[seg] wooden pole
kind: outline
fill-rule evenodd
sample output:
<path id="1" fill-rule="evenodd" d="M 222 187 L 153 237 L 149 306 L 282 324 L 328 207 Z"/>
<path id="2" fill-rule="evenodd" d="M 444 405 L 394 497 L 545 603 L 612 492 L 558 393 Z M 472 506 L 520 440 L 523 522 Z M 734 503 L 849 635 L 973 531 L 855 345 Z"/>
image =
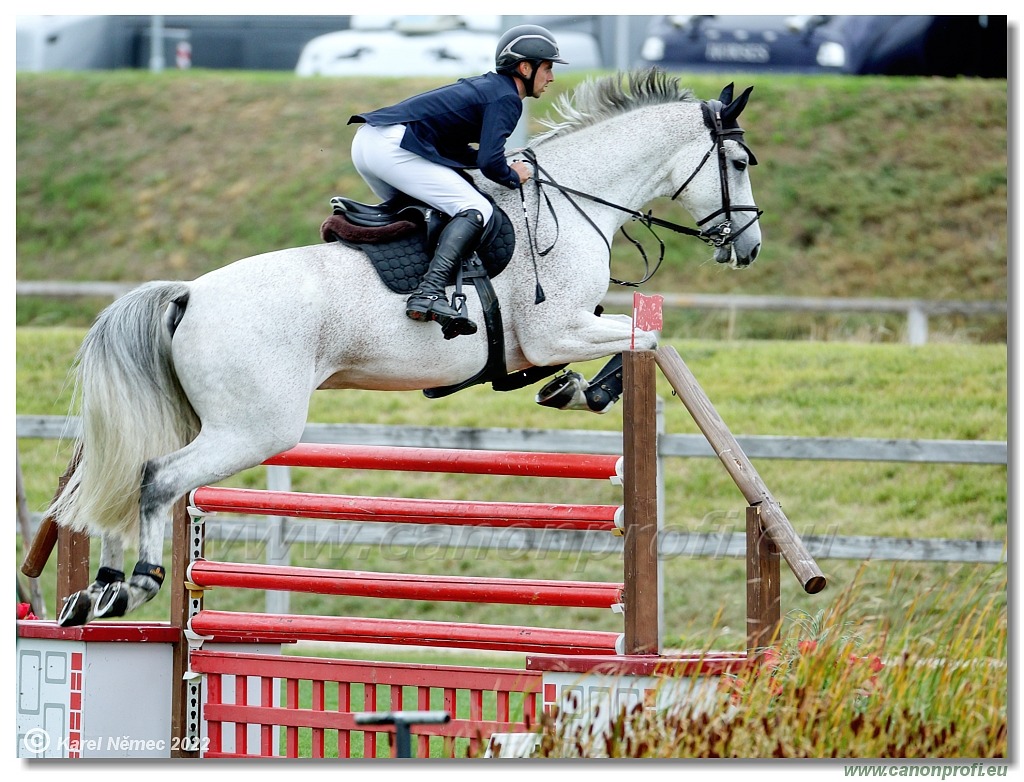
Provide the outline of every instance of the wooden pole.
<path id="1" fill-rule="evenodd" d="M 623 454 L 624 526 L 624 628 L 625 654 L 659 654 L 659 637 L 657 454 L 657 401 L 655 377 L 655 357 L 652 351 L 631 351 L 623 353 Z"/>
<path id="2" fill-rule="evenodd" d="M 30 544 L 21 568 L 22 573 L 31 578 L 37 578 L 41 575 L 58 540 L 58 526 L 52 518 L 48 517 L 43 519 Z"/>
<path id="3" fill-rule="evenodd" d="M 747 618 L 747 652 L 753 654 L 756 650 L 769 645 L 775 640 L 781 624 L 780 557 L 778 548 L 762 528 L 759 507 L 748 506 L 746 516 Z"/>
<path id="4" fill-rule="evenodd" d="M 822 572 L 793 529 L 788 519 L 741 448 L 676 350 L 670 346 L 661 346 L 655 353 L 658 365 L 707 439 L 749 504 L 758 507 L 763 529 L 776 545 L 807 593 L 816 594 L 825 588 L 827 582 Z"/>
<path id="5" fill-rule="evenodd" d="M 54 519 L 48 516 L 43 519 L 35 535 L 21 568 L 23 574 L 34 579 L 41 575 L 54 548 L 58 541 L 58 526 Z M 54 496 L 54 501 L 62 494 L 71 476 L 79 463 L 81 452 L 77 447 L 67 468 L 58 481 L 58 486 Z"/>
<path id="6" fill-rule="evenodd" d="M 56 610 L 58 614 L 66 600 L 72 595 L 90 586 L 89 574 L 90 554 L 90 539 L 88 534 L 60 527 L 57 535 L 58 569 L 56 602 Z"/>
<path id="7" fill-rule="evenodd" d="M 190 540 L 190 518 L 188 514 L 186 499 L 181 499 L 174 507 L 172 525 L 172 562 L 169 582 L 171 590 L 171 625 L 179 630 L 179 636 L 172 653 L 172 699 L 171 732 L 173 745 L 172 757 L 199 758 L 199 748 L 188 743 L 189 725 L 199 722 L 201 705 L 198 695 L 198 689 L 193 682 L 186 680 L 185 675 L 189 668 L 189 648 L 185 632 L 190 614 L 192 596 L 186 584 L 186 573 L 190 561 L 191 547 L 195 544 L 201 551 L 203 543 Z"/>

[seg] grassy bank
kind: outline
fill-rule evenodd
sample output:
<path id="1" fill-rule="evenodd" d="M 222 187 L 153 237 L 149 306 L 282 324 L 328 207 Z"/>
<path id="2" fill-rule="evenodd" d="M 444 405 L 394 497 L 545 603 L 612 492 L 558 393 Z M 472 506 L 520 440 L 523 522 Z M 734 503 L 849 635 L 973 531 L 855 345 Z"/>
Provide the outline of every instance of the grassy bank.
<path id="1" fill-rule="evenodd" d="M 349 161 L 350 115 L 439 84 L 427 79 L 299 79 L 281 73 L 169 72 L 156 77 L 142 71 L 17 75 L 17 272 L 19 279 L 140 280 L 193 277 L 241 257 L 283 247 L 315 243 L 332 194 L 370 197 Z M 1007 83 L 993 80 L 957 80 L 759 76 L 743 124 L 762 164 L 752 171 L 755 198 L 763 210 L 764 252 L 754 268 L 735 274 L 710 262 L 703 244 L 665 232 L 666 260 L 649 290 L 786 295 L 1003 299 L 1007 289 Z M 719 315 L 679 315 L 666 332 L 681 338 L 717 336 L 728 331 L 741 337 L 776 338 L 835 336 L 894 342 L 900 338 L 901 322 L 882 316 L 745 316 L 727 325 Z M 71 305 L 20 299 L 19 324 L 88 323 L 97 304 Z M 1005 341 L 1006 318 L 937 320 L 932 330 L 970 341 Z M 640 257 L 621 237 L 614 243 L 612 272 L 618 278 L 637 278 Z M 722 86 L 720 76 L 682 76 L 702 98 L 716 97 Z M 675 220 L 685 219 L 676 205 L 652 204 L 655 215 Z M 580 76 L 559 76 L 552 93 L 573 88 Z M 548 99 L 528 105 L 535 119 L 550 110 Z M 633 231 L 656 257 L 655 240 Z"/>

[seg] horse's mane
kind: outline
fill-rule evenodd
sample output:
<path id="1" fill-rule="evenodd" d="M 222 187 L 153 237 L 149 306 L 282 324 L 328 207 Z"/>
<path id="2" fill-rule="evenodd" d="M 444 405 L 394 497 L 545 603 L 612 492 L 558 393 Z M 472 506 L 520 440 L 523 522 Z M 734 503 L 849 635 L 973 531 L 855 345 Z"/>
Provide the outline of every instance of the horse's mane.
<path id="1" fill-rule="evenodd" d="M 682 87 L 677 78 L 655 67 L 649 69 L 585 80 L 569 96 L 564 93 L 558 97 L 553 107 L 560 119 L 543 118 L 539 122 L 549 129 L 532 138 L 530 143 L 537 144 L 559 137 L 644 106 L 696 100 L 691 89 Z"/>

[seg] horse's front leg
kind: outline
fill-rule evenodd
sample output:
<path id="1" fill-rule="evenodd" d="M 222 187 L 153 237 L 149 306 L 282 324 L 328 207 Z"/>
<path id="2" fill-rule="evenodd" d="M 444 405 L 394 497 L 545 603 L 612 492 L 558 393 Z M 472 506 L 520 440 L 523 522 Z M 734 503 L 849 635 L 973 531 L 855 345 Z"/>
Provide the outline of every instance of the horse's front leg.
<path id="1" fill-rule="evenodd" d="M 124 547 L 121 539 L 110 534 L 104 534 L 101 539 L 100 567 L 97 572 L 96 580 L 87 588 L 71 595 L 65 600 L 58 617 L 58 624 L 63 627 L 77 626 L 86 624 L 98 615 L 98 606 L 102 596 L 111 585 L 123 582 L 125 578 L 123 570 Z"/>
<path id="2" fill-rule="evenodd" d="M 548 361 L 548 365 L 596 358 L 613 353 L 612 357 L 596 375 L 588 380 L 576 371 L 566 370 L 548 383 L 536 394 L 538 404 L 558 409 L 577 409 L 604 414 L 620 399 L 623 390 L 622 373 L 622 352 L 629 349 L 653 349 L 657 344 L 658 333 L 638 330 L 634 332 L 632 317 L 624 315 L 603 315 L 599 317 L 589 315 L 579 320 L 585 328 L 577 330 L 569 328 L 560 333 L 550 333 L 554 338 L 546 349 L 553 351 L 576 351 L 576 358 L 569 358 L 559 361 Z M 595 329 L 595 319 L 600 327 Z"/>
<path id="3" fill-rule="evenodd" d="M 632 319 L 629 315 L 609 314 L 597 315 L 587 311 L 579 311 L 562 325 L 537 322 L 537 328 L 517 328 L 520 338 L 521 348 L 528 361 L 535 366 L 547 366 L 591 360 L 613 355 L 629 350 L 649 350 L 657 347 L 658 333 L 640 330 L 634 332 Z"/>

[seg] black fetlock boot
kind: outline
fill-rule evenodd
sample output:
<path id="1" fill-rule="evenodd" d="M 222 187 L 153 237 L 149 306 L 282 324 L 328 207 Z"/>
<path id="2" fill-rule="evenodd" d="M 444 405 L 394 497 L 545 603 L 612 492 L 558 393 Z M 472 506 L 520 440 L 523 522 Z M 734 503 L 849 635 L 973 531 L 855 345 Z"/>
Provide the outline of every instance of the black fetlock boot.
<path id="1" fill-rule="evenodd" d="M 452 274 L 471 253 L 475 251 L 485 228 L 482 214 L 476 210 L 466 210 L 455 215 L 441 233 L 433 259 L 417 290 L 412 293 L 407 301 L 406 315 L 413 320 L 436 320 L 443 328 L 446 338 L 477 333 L 477 324 L 449 305 L 446 299 L 446 285 Z"/>

